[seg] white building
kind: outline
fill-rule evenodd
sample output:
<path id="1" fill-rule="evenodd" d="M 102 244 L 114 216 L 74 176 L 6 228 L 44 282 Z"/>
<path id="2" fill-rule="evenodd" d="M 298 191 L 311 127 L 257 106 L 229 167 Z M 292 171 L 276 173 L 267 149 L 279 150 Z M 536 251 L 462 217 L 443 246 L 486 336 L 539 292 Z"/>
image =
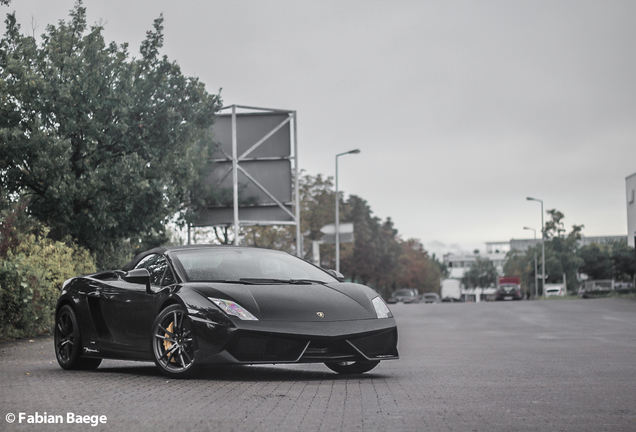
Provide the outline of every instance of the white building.
<path id="1" fill-rule="evenodd" d="M 536 244 L 541 245 L 541 238 L 536 239 L 512 239 L 507 242 L 486 242 L 486 254 L 477 253 L 469 254 L 447 254 L 443 256 L 443 262 L 447 265 L 449 272 L 449 278 L 461 279 L 466 271 L 468 271 L 477 258 L 488 259 L 492 261 L 499 275 L 503 275 L 503 266 L 505 265 L 507 253 L 512 250 L 525 251 Z M 583 236 L 579 241 L 579 246 L 585 246 L 593 243 L 602 244 L 622 241 L 626 241 L 626 236 Z M 636 214 L 634 214 L 633 225 L 630 232 L 636 231 Z M 632 203 L 633 211 L 636 213 L 636 203 Z M 636 189 L 636 174 L 632 176 Z M 634 240 L 634 236 L 629 236 L 633 245 Z"/>
<path id="2" fill-rule="evenodd" d="M 471 265 L 475 262 L 478 257 L 492 261 L 499 274 L 503 274 L 503 265 L 504 265 L 507 252 L 497 251 L 499 252 L 488 252 L 485 254 L 472 254 L 454 255 L 448 254 L 443 256 L 443 262 L 447 265 L 449 272 L 449 278 L 461 279 L 466 271 L 470 269 Z"/>

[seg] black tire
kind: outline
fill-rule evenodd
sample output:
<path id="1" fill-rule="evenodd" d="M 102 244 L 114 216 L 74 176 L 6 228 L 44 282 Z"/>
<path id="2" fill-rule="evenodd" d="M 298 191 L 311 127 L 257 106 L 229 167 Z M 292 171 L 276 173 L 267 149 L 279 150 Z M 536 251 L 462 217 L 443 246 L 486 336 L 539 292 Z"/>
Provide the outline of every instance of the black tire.
<path id="1" fill-rule="evenodd" d="M 82 351 L 82 346 L 81 335 L 77 318 L 74 311 L 69 305 L 65 305 L 58 312 L 56 318 L 54 336 L 55 351 L 57 360 L 59 364 L 63 369 L 70 370 L 90 370 L 95 369 L 101 364 L 102 358 L 85 358 L 81 357 Z"/>
<path id="2" fill-rule="evenodd" d="M 184 308 L 180 305 L 171 305 L 161 311 L 153 324 L 152 343 L 153 354 L 156 366 L 165 375 L 174 378 L 189 378 L 196 374 L 198 368 L 195 362 L 195 340 L 190 321 Z"/>
<path id="3" fill-rule="evenodd" d="M 335 372 L 342 374 L 361 374 L 370 371 L 378 365 L 380 361 L 354 361 L 350 362 L 326 362 L 325 365 L 330 369 Z"/>

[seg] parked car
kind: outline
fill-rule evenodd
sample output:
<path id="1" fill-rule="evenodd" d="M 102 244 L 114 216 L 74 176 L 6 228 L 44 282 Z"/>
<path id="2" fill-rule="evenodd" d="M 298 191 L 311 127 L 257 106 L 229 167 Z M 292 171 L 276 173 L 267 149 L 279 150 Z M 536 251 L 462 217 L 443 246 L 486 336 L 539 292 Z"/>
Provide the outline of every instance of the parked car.
<path id="1" fill-rule="evenodd" d="M 148 361 L 154 361 L 161 373 L 174 378 L 193 376 L 200 366 L 224 363 L 247 364 L 276 363 L 323 363 L 336 373 L 359 374 L 371 370 L 383 360 L 397 359 L 397 325 L 390 310 L 374 290 L 362 285 L 344 282 L 339 273 L 322 269 L 287 253 L 263 249 L 226 246 L 196 245 L 152 249 L 139 255 L 121 269 L 68 279 L 63 285 L 56 309 L 55 351 L 58 362 L 63 369 L 97 369 L 103 358 Z"/>
<path id="2" fill-rule="evenodd" d="M 497 290 L 495 296 L 495 301 L 506 300 L 522 300 L 522 294 L 519 285 L 501 285 Z"/>
<path id="3" fill-rule="evenodd" d="M 422 300 L 425 304 L 428 303 L 437 303 L 441 302 L 440 297 L 437 293 L 431 293 L 433 292 L 429 293 L 424 293 L 422 296 Z"/>
<path id="4" fill-rule="evenodd" d="M 565 296 L 565 290 L 563 284 L 546 284 L 545 287 L 545 295 L 546 297 L 553 296 Z"/>
<path id="5" fill-rule="evenodd" d="M 393 304 L 400 302 L 405 303 L 419 303 L 419 298 L 418 291 L 415 289 L 399 289 L 394 291 L 387 301 L 388 303 Z"/>

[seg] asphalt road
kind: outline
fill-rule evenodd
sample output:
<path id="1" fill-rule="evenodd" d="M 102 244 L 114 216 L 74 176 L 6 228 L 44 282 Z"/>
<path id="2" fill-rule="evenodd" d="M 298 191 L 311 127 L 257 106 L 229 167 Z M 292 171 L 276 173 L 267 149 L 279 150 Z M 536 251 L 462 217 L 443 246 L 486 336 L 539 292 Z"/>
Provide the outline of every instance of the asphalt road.
<path id="1" fill-rule="evenodd" d="M 207 371 L 195 380 L 167 380 L 149 363 L 106 361 L 95 372 L 71 372 L 60 369 L 55 360 L 51 338 L 0 344 L 0 431 L 195 431 L 492 431 L 636 431 L 636 300 L 596 299 L 510 302 L 469 304 L 392 305 L 400 330 L 400 360 L 384 362 L 369 374 L 351 377 L 336 375 L 320 365 L 227 367 Z M 36 412 L 50 421 L 63 418 L 64 424 L 26 424 Z M 95 426 L 76 423 L 78 414 L 83 421 L 107 420 Z M 7 420 L 11 413 L 17 417 L 11 424 Z M 68 424 L 68 412 L 75 422 Z M 19 424 L 20 412 L 26 417 Z"/>

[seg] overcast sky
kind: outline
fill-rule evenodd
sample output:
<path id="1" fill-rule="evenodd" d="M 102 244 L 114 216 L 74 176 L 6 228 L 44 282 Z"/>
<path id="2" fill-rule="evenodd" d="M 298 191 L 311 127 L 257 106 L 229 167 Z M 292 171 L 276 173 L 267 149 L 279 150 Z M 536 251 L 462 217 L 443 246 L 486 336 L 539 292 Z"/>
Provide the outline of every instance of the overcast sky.
<path id="1" fill-rule="evenodd" d="M 220 91 L 225 105 L 236 104 L 298 111 L 299 166 L 310 174 L 334 175 L 334 155 L 358 147 L 362 153 L 339 158 L 339 189 L 365 198 L 378 218 L 391 217 L 403 238 L 418 238 L 435 254 L 483 247 L 483 242 L 533 237 L 523 226 L 540 229 L 540 204 L 526 201 L 527 195 L 545 200 L 545 208 L 563 211 L 568 231 L 572 224 L 584 224 L 583 235 L 627 235 L 625 177 L 636 172 L 636 1 L 397 1 L 359 1 L 259 0 L 247 1 L 85 0 L 89 24 L 103 21 L 107 41 L 128 42 L 134 55 L 154 20 L 163 12 L 165 41 L 163 54 L 180 65 L 185 75 L 199 77 L 211 94 Z M 25 33 L 43 34 L 46 25 L 68 17 L 73 0 L 13 0 L 10 6 L 0 8 L 3 13 L 15 11 Z"/>

